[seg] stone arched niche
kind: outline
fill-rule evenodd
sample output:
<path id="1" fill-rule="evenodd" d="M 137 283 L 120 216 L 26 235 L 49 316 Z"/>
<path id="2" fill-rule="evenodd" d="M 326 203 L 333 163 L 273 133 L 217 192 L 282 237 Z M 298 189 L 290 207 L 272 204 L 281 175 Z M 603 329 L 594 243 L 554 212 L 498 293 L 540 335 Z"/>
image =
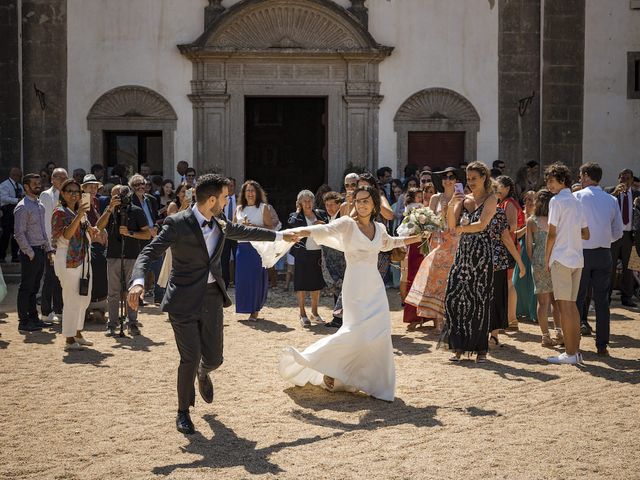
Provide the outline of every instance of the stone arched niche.
<path id="1" fill-rule="evenodd" d="M 163 170 L 167 175 L 174 171 L 174 136 L 176 128 L 177 118 L 176 112 L 170 104 L 163 96 L 152 90 L 141 86 L 122 86 L 110 90 L 98 98 L 91 108 L 87 117 L 91 141 L 91 155 L 92 163 L 102 159 L 104 154 L 104 131 L 162 131 L 163 147 Z"/>
<path id="2" fill-rule="evenodd" d="M 397 143 L 398 165 L 400 172 L 406 166 L 408 159 L 408 140 L 409 132 L 422 131 L 465 131 L 465 148 L 464 159 L 468 162 L 476 160 L 477 148 L 477 136 L 480 126 L 480 117 L 474 106 L 463 96 L 452 90 L 444 88 L 429 88 L 420 91 L 409 97 L 399 108 L 394 118 L 394 126 L 397 136 Z"/>
<path id="3" fill-rule="evenodd" d="M 242 0 L 226 10 L 219 1 L 207 7 L 212 13 L 201 36 L 193 44 L 179 45 L 180 52 L 193 62 L 193 79 L 191 83 L 194 118 L 194 163 L 199 170 L 215 167 L 237 178 L 244 178 L 244 161 L 245 97 L 257 96 L 298 97 L 325 97 L 327 104 L 327 159 L 329 184 L 339 185 L 347 161 L 371 168 L 377 167 L 378 107 L 382 98 L 379 94 L 378 64 L 391 53 L 392 48 L 378 45 L 357 17 L 331 0 Z"/>

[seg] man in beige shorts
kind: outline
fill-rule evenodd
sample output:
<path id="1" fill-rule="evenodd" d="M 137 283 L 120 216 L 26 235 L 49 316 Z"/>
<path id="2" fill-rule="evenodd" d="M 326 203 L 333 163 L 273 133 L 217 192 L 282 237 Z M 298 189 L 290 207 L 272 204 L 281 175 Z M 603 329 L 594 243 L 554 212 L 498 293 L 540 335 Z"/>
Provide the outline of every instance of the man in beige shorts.
<path id="1" fill-rule="evenodd" d="M 546 248 L 546 263 L 551 272 L 554 296 L 559 308 L 565 347 L 565 353 L 547 359 L 550 363 L 563 364 L 575 364 L 582 363 L 582 357 L 579 351 L 580 335 L 580 317 L 576 304 L 582 269 L 584 264 L 582 246 L 582 239 L 589 240 L 589 230 L 580 203 L 571 193 L 571 174 L 569 168 L 559 162 L 548 167 L 545 172 L 546 187 L 556 195 L 550 200 L 548 221 L 549 227 Z"/>

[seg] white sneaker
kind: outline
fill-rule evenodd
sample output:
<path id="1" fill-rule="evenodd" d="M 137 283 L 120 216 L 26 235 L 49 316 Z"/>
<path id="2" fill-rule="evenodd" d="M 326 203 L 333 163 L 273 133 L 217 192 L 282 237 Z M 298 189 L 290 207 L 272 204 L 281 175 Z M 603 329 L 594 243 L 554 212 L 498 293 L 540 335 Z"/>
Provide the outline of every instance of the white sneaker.
<path id="1" fill-rule="evenodd" d="M 71 351 L 84 350 L 83 346 L 79 343 L 76 341 L 72 343 L 66 343 L 65 341 L 64 351 Z"/>
<path id="2" fill-rule="evenodd" d="M 94 344 L 93 342 L 83 337 L 75 337 L 75 342 L 83 346 L 93 346 Z"/>
<path id="3" fill-rule="evenodd" d="M 304 316 L 300 316 L 300 319 L 299 319 L 301 326 L 306 327 L 312 326 L 311 325 L 311 323 L 308 317 Z"/>
<path id="4" fill-rule="evenodd" d="M 54 312 L 52 312 L 47 316 L 42 315 L 41 317 L 43 321 L 47 321 L 56 324 L 60 324 L 62 319 L 62 318 L 61 314 L 58 314 Z"/>
<path id="5" fill-rule="evenodd" d="M 575 354 L 573 355 L 569 355 L 565 352 L 557 356 L 550 357 L 546 358 L 549 363 L 556 364 L 569 364 L 573 365 L 577 364 L 582 363 L 582 357 L 580 353 Z"/>

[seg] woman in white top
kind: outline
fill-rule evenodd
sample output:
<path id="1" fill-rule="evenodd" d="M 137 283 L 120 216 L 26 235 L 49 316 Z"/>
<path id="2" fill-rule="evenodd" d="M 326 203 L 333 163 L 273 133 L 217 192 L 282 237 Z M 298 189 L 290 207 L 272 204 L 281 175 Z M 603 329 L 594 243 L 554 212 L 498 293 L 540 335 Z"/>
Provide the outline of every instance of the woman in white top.
<path id="1" fill-rule="evenodd" d="M 249 242 L 238 241 L 235 259 L 235 266 L 236 312 L 249 314 L 248 320 L 256 321 L 263 306 L 266 301 L 269 284 L 267 270 L 263 268 L 260 256 Z M 266 194 L 258 182 L 248 179 L 242 186 L 238 205 L 235 214 L 234 223 L 241 223 L 245 225 L 273 229 L 273 220 L 267 204 Z"/>

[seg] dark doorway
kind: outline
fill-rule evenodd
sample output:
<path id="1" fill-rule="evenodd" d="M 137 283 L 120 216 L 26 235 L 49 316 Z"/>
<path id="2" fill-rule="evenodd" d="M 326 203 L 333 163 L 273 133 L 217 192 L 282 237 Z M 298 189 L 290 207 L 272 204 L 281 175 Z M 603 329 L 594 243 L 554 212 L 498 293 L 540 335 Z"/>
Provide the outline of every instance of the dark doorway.
<path id="1" fill-rule="evenodd" d="M 258 181 L 268 194 L 269 202 L 274 206 L 284 227 L 286 227 L 288 214 L 295 210 L 295 203 L 298 192 L 304 189 L 308 189 L 315 193 L 319 186 L 326 182 L 327 173 L 326 158 L 326 98 L 316 98 L 246 97 L 245 105 L 245 178 Z"/>
<path id="2" fill-rule="evenodd" d="M 147 163 L 150 167 L 152 174 L 163 175 L 163 140 L 161 131 L 104 131 L 105 139 L 104 143 L 105 147 L 104 165 L 107 169 L 109 176 L 111 173 L 111 169 L 118 164 L 122 164 L 126 165 L 130 174 L 139 172 L 141 163 Z"/>
<path id="3" fill-rule="evenodd" d="M 453 131 L 435 131 L 431 132 L 409 132 L 408 145 L 408 163 L 421 167 L 427 165 L 433 168 L 444 168 L 448 166 L 457 166 L 464 161 L 465 136 L 465 132 Z"/>

